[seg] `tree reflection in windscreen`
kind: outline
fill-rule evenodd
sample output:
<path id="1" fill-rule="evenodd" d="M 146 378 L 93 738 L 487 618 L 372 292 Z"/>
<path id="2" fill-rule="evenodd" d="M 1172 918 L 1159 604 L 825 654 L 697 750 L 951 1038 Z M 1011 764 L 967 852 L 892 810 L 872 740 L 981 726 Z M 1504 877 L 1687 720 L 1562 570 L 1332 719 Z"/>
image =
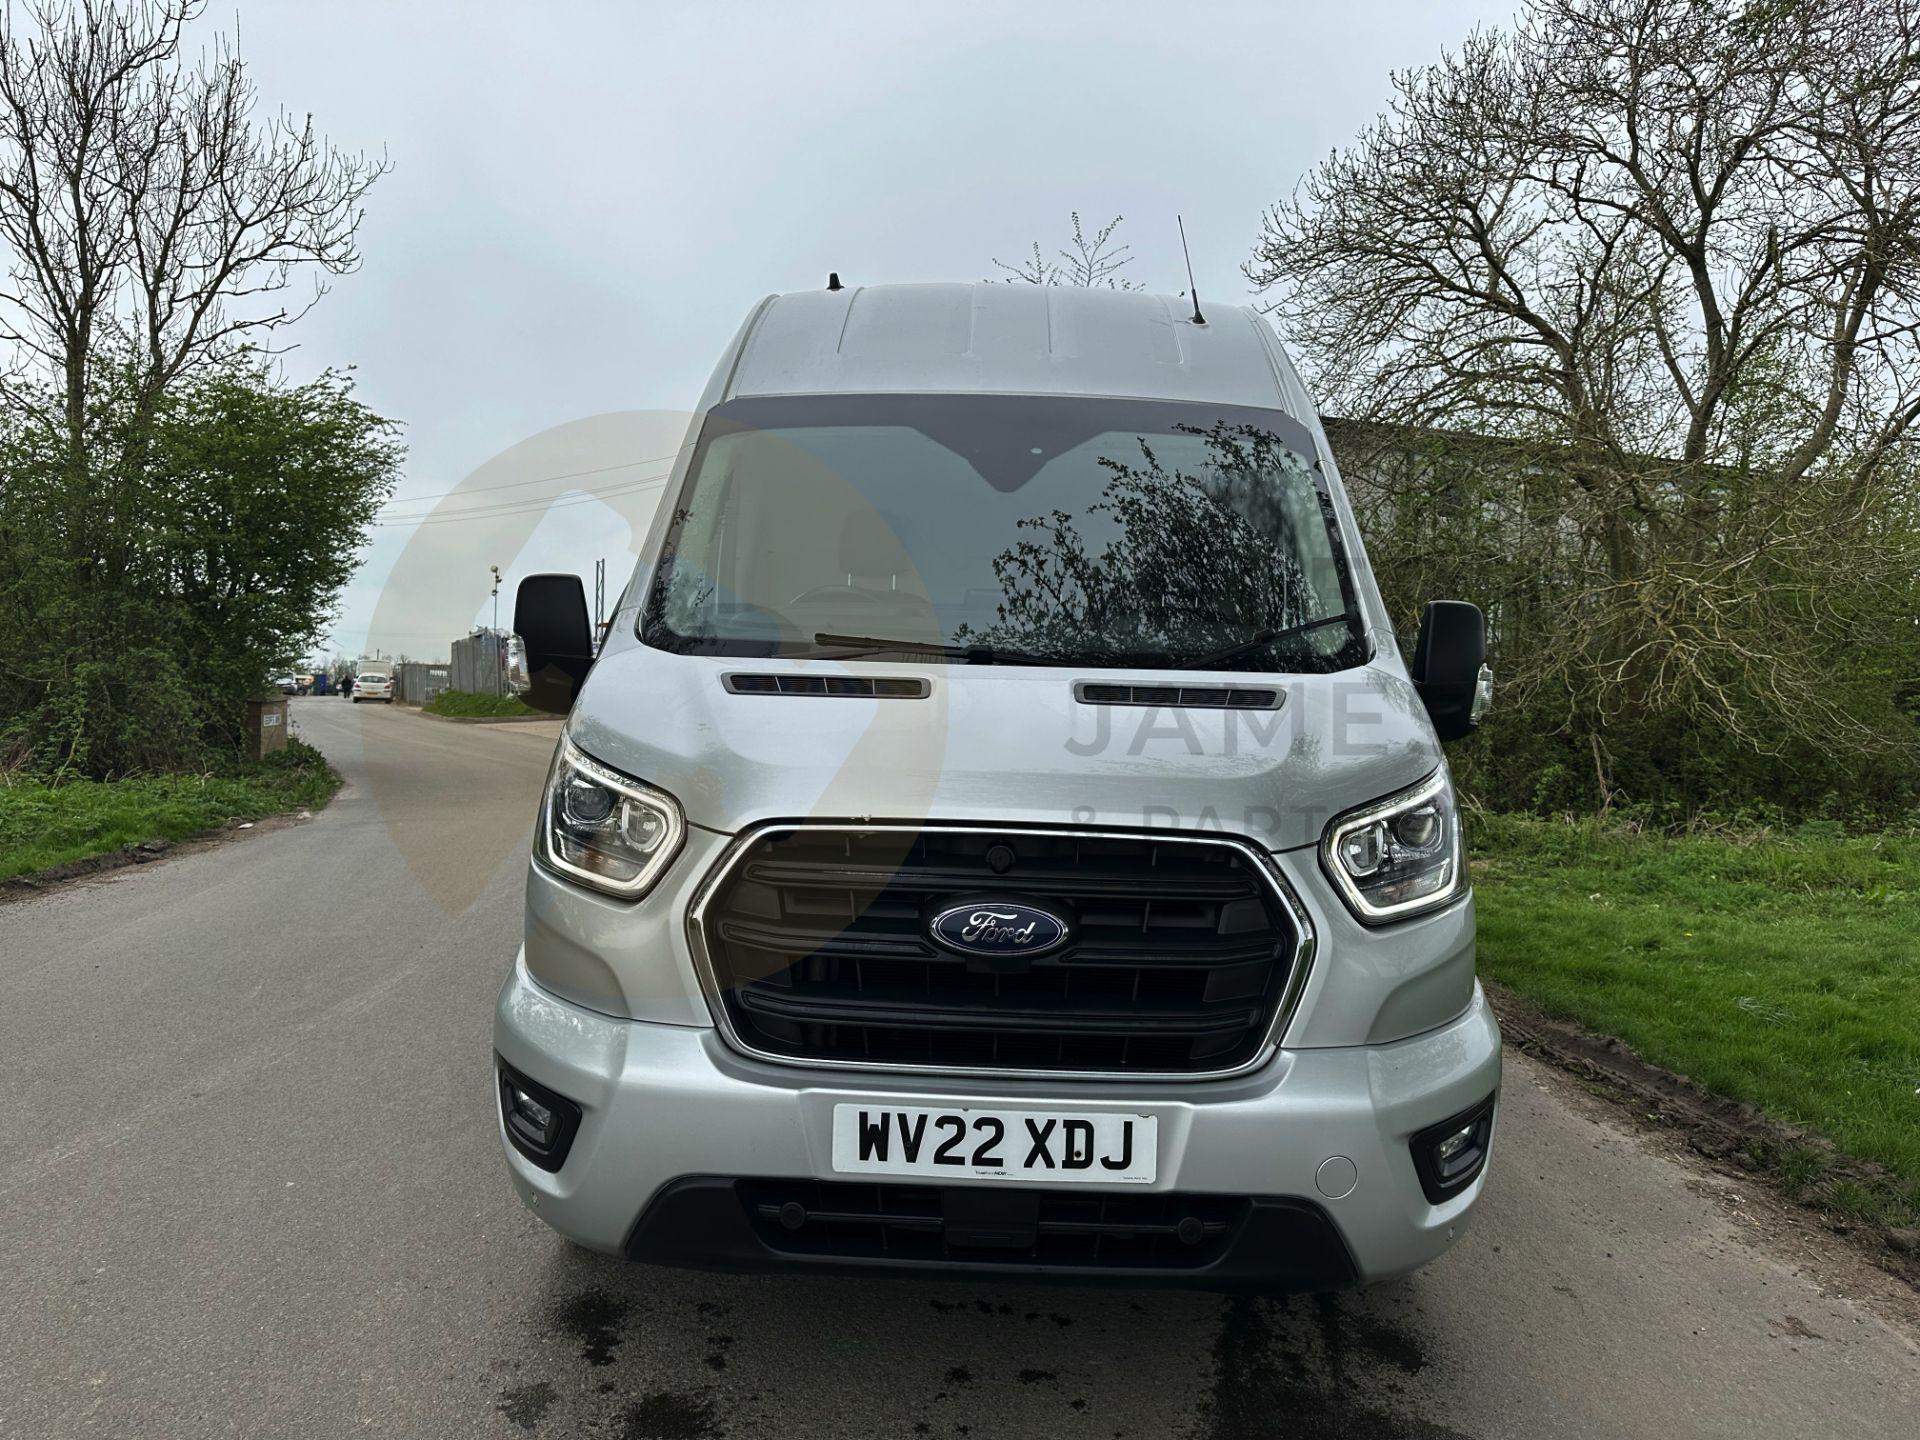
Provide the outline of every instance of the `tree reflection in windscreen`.
<path id="1" fill-rule="evenodd" d="M 1237 645 L 1261 630 L 1289 631 L 1345 613 L 1337 553 L 1326 543 L 1333 521 L 1302 457 L 1264 430 L 1219 422 L 1209 430 L 1179 427 L 1204 443 L 1204 462 L 1185 469 L 1169 468 L 1149 438 L 1137 437 L 1138 461 L 1103 454 L 1097 461 L 1110 478 L 1085 513 L 1109 539 L 1089 545 L 1077 516 L 1058 509 L 1017 522 L 1026 534 L 991 562 L 1002 593 L 993 623 L 961 627 L 955 642 L 1042 654 L 1114 659 L 1150 656 L 1179 659 Z M 1311 652 L 1331 658 L 1347 638 L 1335 631 Z M 1325 558 L 1310 575 L 1301 557 Z"/>
<path id="2" fill-rule="evenodd" d="M 1234 657 L 1237 668 L 1330 670 L 1357 662 L 1351 590 L 1332 510 L 1309 457 L 1254 420 L 1216 414 L 1177 418 L 1161 403 L 1045 396 L 910 396 L 785 397 L 748 402 L 709 425 L 670 523 L 641 631 L 648 643 L 697 653 L 804 657 L 936 651 L 956 660 L 1181 666 L 1275 631 L 1285 637 Z"/>

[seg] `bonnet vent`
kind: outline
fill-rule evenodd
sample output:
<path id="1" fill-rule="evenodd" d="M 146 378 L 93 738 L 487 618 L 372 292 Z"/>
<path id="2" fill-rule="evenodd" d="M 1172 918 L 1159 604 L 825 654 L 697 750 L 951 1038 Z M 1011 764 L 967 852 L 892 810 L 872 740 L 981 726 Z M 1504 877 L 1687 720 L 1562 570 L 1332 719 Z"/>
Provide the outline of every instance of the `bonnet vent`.
<path id="1" fill-rule="evenodd" d="M 1138 685 L 1081 681 L 1074 684 L 1075 697 L 1084 704 L 1272 710 L 1279 708 L 1281 696 L 1277 689 L 1201 686 Z"/>
<path id="2" fill-rule="evenodd" d="M 931 688 L 928 681 L 920 678 L 810 675 L 796 674 L 749 674 L 731 673 L 724 677 L 724 687 L 737 695 L 799 695 L 868 698 L 928 698 Z"/>

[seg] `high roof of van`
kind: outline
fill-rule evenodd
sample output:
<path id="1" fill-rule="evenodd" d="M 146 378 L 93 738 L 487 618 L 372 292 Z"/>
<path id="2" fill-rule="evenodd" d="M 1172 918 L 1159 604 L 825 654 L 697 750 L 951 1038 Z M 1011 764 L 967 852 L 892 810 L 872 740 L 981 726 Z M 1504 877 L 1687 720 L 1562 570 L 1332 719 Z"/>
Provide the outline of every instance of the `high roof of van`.
<path id="1" fill-rule="evenodd" d="M 1281 410 L 1313 427 L 1312 405 L 1267 321 L 1251 307 L 1203 301 L 1204 325 L 1193 322 L 1191 300 L 1141 292 L 1011 283 L 930 283 L 856 287 L 769 296 L 750 317 L 709 393 L 711 404 L 743 397 L 816 393 L 1024 393 L 1184 400 Z"/>

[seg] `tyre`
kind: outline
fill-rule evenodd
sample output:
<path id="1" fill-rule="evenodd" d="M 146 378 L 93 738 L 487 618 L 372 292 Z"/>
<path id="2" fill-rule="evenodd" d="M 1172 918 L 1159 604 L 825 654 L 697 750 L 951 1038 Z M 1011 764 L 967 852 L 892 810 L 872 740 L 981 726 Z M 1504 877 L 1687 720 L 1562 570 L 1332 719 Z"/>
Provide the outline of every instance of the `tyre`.
<path id="1" fill-rule="evenodd" d="M 356 704 L 360 703 L 360 697 L 354 696 L 352 699 L 352 703 Z"/>

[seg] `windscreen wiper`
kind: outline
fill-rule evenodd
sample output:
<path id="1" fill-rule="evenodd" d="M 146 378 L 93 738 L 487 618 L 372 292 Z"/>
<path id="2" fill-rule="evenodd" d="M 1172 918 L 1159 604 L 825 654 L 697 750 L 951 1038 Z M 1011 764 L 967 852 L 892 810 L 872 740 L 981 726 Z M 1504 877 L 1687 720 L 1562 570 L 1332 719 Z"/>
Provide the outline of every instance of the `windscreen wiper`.
<path id="1" fill-rule="evenodd" d="M 1351 625 L 1349 615 L 1343 614 L 1281 629 L 1263 629 L 1242 642 L 1208 655 L 1176 662 L 1174 668 L 1204 669 L 1263 650 L 1281 640 L 1294 637 L 1334 625 Z"/>
<path id="2" fill-rule="evenodd" d="M 820 632 L 813 637 L 817 645 L 849 648 L 856 653 L 908 652 L 922 654 L 934 654 L 975 664 L 1058 665 L 1064 663 L 1054 658 L 1029 653 L 984 646 L 953 645 L 938 642 Z"/>

